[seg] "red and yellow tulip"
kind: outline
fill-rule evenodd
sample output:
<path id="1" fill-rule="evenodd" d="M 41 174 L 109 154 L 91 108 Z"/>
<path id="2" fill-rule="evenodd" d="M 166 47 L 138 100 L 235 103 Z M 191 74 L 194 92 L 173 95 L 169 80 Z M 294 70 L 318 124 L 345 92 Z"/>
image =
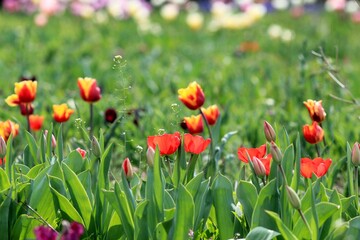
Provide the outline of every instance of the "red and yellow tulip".
<path id="1" fill-rule="evenodd" d="M 322 100 L 318 101 L 315 101 L 310 99 L 306 101 L 304 101 L 304 104 L 308 110 L 310 116 L 312 120 L 317 122 L 320 123 L 325 120 L 326 114 L 324 109 L 322 105 Z"/>
<path id="2" fill-rule="evenodd" d="M 87 102 L 92 103 L 100 100 L 101 98 L 101 91 L 99 87 L 98 88 L 96 79 L 86 77 L 84 78 L 78 78 L 78 86 L 80 90 L 80 94 L 83 100 Z"/>
<path id="3" fill-rule="evenodd" d="M 185 105 L 187 107 L 192 110 L 195 110 L 201 108 L 205 101 L 205 96 L 203 91 L 200 85 L 197 82 L 193 82 L 189 84 L 187 88 L 180 89 L 178 90 L 179 98 Z"/>
<path id="4" fill-rule="evenodd" d="M 186 125 L 186 127 L 189 132 L 189 133 L 194 134 L 202 133 L 203 131 L 203 123 L 202 116 L 200 115 L 196 115 L 198 116 L 184 117 L 184 121 Z"/>
<path id="5" fill-rule="evenodd" d="M 59 123 L 68 121 L 70 117 L 74 112 L 74 110 L 68 108 L 67 104 L 62 104 L 58 105 L 53 105 L 53 117 L 56 122 L 60 122 Z"/>
<path id="6" fill-rule="evenodd" d="M 202 111 L 209 125 L 213 125 L 216 124 L 218 118 L 220 114 L 219 109 L 217 105 L 213 105 L 207 108 L 201 108 Z"/>
<path id="7" fill-rule="evenodd" d="M 0 136 L 2 136 L 5 141 L 7 141 L 11 133 L 13 136 L 13 137 L 17 136 L 19 131 L 19 125 L 12 122 L 13 121 L 8 120 L 4 121 L 5 122 L 0 121 Z"/>

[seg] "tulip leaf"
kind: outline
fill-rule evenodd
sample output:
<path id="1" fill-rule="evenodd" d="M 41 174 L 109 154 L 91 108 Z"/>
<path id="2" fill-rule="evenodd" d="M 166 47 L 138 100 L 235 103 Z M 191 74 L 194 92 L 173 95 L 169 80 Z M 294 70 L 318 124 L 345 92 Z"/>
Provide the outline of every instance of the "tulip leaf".
<path id="1" fill-rule="evenodd" d="M 60 162 L 63 161 L 63 132 L 62 128 L 63 130 L 63 126 L 64 125 L 60 124 L 57 134 L 57 144 L 56 146 L 58 159 Z"/>
<path id="2" fill-rule="evenodd" d="M 194 232 L 198 232 L 198 230 L 202 231 L 202 223 L 204 224 L 206 221 L 209 215 L 212 204 L 212 198 L 210 190 L 210 180 L 208 179 L 202 182 L 194 199 L 195 207 L 195 217 L 194 228 Z"/>
<path id="3" fill-rule="evenodd" d="M 8 189 L 11 185 L 7 174 L 6 173 L 4 169 L 0 168 L 0 192 L 1 192 Z"/>
<path id="4" fill-rule="evenodd" d="M 354 169 L 352 161 L 352 149 L 349 143 L 347 142 L 347 177 L 347 183 L 349 195 L 351 196 L 355 195 L 354 189 L 353 170 Z"/>
<path id="5" fill-rule="evenodd" d="M 25 135 L 28 145 L 32 158 L 33 162 L 34 160 L 33 164 L 36 165 L 40 163 L 38 160 L 37 153 L 38 147 L 34 138 L 32 134 L 26 131 L 25 134 Z"/>
<path id="6" fill-rule="evenodd" d="M 154 168 L 153 183 L 154 193 L 153 191 L 155 201 L 157 208 L 156 213 L 157 211 L 159 223 L 160 221 L 161 223 L 164 219 L 164 200 L 165 182 L 163 174 L 161 169 L 161 165 L 160 163 L 161 161 L 160 156 L 159 149 L 157 146 L 156 149 L 154 159 Z"/>
<path id="7" fill-rule="evenodd" d="M 62 164 L 62 168 L 64 173 L 66 185 L 67 185 L 70 196 L 71 196 L 72 202 L 75 208 L 80 214 L 82 217 L 86 228 L 89 228 L 91 220 L 92 208 L 90 201 L 84 188 L 76 174 L 73 172 L 67 164 L 63 162 Z"/>
<path id="8" fill-rule="evenodd" d="M 91 174 L 89 170 L 85 170 L 87 171 L 84 171 L 79 174 L 78 173 L 78 177 L 85 190 L 90 201 L 92 206 L 94 203 L 94 198 L 91 187 Z"/>
<path id="9" fill-rule="evenodd" d="M 216 220 L 218 224 L 220 239 L 228 239 L 233 237 L 234 225 L 234 216 L 232 212 L 233 197 L 232 196 L 232 185 L 228 178 L 220 174 L 214 179 L 211 187 L 213 202 L 215 208 Z"/>
<path id="10" fill-rule="evenodd" d="M 246 235 L 246 240 L 270 240 L 280 235 L 278 232 L 262 227 L 259 226 L 251 230 L 247 236 Z"/>
<path id="11" fill-rule="evenodd" d="M 8 177 L 11 182 L 13 181 L 14 177 L 13 175 L 12 177 L 12 173 L 13 167 L 12 169 L 13 159 L 13 150 L 12 144 L 13 140 L 13 136 L 12 133 L 8 139 L 7 144 L 7 149 L 5 159 L 6 157 L 5 165 L 5 169 Z"/>
<path id="12" fill-rule="evenodd" d="M 192 179 L 191 180 L 191 181 L 186 184 L 186 188 L 191 194 L 194 199 L 196 195 L 201 184 L 205 173 L 201 172 Z"/>
<path id="13" fill-rule="evenodd" d="M 28 214 L 22 214 L 17 218 L 15 223 L 14 223 L 13 227 L 10 231 L 11 235 L 10 239 L 35 239 L 35 236 L 33 231 L 35 227 L 41 225 L 41 224 L 37 219 L 32 216 Z"/>
<path id="14" fill-rule="evenodd" d="M 301 150 L 301 146 L 299 133 L 297 133 L 296 141 L 295 146 L 295 157 L 294 162 L 295 160 L 294 169 L 294 174 L 290 174 L 293 175 L 291 183 L 291 188 L 296 192 L 298 191 L 300 180 L 300 168 Z"/>
<path id="15" fill-rule="evenodd" d="M 345 235 L 347 236 L 351 236 L 352 239 L 360 239 L 360 216 L 354 218 L 349 221 L 349 228 L 346 233 Z"/>
<path id="16" fill-rule="evenodd" d="M 236 195 L 238 200 L 241 204 L 242 205 L 245 217 L 248 224 L 251 224 L 252 220 L 252 216 L 253 212 L 258 196 L 256 187 L 251 183 L 246 181 L 241 180 L 238 185 L 237 189 L 236 190 Z"/>
<path id="17" fill-rule="evenodd" d="M 283 220 L 281 220 L 278 214 L 274 212 L 268 211 L 264 211 L 268 214 L 274 219 L 277 225 L 279 231 L 284 239 L 289 239 L 296 240 L 298 239 L 292 232 L 284 223 Z"/>
<path id="18" fill-rule="evenodd" d="M 8 240 L 9 238 L 9 230 L 10 223 L 9 219 L 10 219 L 9 213 L 10 215 L 11 205 L 11 200 L 12 202 L 11 195 L 11 188 L 7 193 L 7 195 L 4 201 L 1 202 L 0 207 L 0 229 L 1 235 L 4 240 Z M 1 168 L 0 168 L 0 172 L 6 172 Z M 0 179 L 0 184 L 2 184 L 2 180 L 4 179 Z"/>
<path id="19" fill-rule="evenodd" d="M 138 204 L 135 210 L 134 217 L 134 230 L 135 228 L 134 235 L 134 239 L 149 239 L 148 232 L 147 230 L 144 230 L 144 226 L 148 225 L 147 224 L 147 210 L 149 201 L 147 200 L 144 201 Z"/>
<path id="20" fill-rule="evenodd" d="M 254 209 L 252 216 L 251 229 L 256 228 L 254 227 L 262 226 L 269 229 L 276 229 L 276 224 L 274 220 L 264 211 L 266 210 L 276 212 L 278 212 L 278 207 L 279 203 L 278 200 L 278 196 L 276 184 L 276 179 L 273 179 L 263 187 L 259 193 Z"/>
<path id="21" fill-rule="evenodd" d="M 194 217 L 194 204 L 193 199 L 189 191 L 181 184 L 178 187 L 178 193 L 176 203 L 176 209 L 174 221 L 173 225 L 174 229 L 174 233 L 171 239 L 178 240 L 187 239 L 189 232 L 189 231 L 193 229 Z"/>
<path id="22" fill-rule="evenodd" d="M 72 203 L 64 196 L 52 187 L 50 187 L 51 190 L 58 202 L 60 209 L 63 218 L 71 222 L 74 221 L 75 221 L 84 225 L 84 222 L 82 218 L 78 212 L 74 207 Z"/>
<path id="23" fill-rule="evenodd" d="M 294 147 L 291 143 L 286 149 L 283 155 L 283 159 L 281 164 L 285 173 L 286 179 L 288 183 L 291 183 L 291 180 L 293 175 L 294 157 Z"/>
<path id="24" fill-rule="evenodd" d="M 73 151 L 69 153 L 69 155 L 62 161 L 76 174 L 78 174 L 86 169 L 84 169 L 85 162 L 86 160 L 82 158 L 82 157 L 78 151 Z"/>

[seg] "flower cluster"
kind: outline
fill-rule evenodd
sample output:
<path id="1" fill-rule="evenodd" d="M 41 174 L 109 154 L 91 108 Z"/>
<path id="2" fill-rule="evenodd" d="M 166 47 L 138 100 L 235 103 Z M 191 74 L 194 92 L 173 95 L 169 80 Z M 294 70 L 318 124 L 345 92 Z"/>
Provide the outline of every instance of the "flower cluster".
<path id="1" fill-rule="evenodd" d="M 320 142 L 322 141 L 324 136 L 324 132 L 321 126 L 321 123 L 325 120 L 326 114 L 324 109 L 322 106 L 322 101 L 320 101 L 308 100 L 304 102 L 304 104 L 307 108 L 311 119 L 313 121 L 311 125 L 304 125 L 303 128 L 303 133 L 305 140 L 311 144 L 315 144 Z"/>
<path id="2" fill-rule="evenodd" d="M 40 226 L 35 228 L 34 231 L 37 240 L 54 240 L 58 239 L 65 240 L 79 240 L 83 234 L 84 232 L 84 226 L 78 222 L 74 222 L 70 223 L 66 221 L 63 221 L 63 228 L 61 233 L 60 234 L 53 229 L 49 227 L 45 226 Z"/>

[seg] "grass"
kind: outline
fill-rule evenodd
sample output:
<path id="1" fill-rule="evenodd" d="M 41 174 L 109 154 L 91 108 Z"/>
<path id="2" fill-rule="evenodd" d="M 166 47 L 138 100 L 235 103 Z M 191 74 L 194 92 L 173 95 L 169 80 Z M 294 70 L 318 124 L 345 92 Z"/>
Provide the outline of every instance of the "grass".
<path id="1" fill-rule="evenodd" d="M 163 32 L 159 35 L 141 34 L 132 20 L 122 21 L 111 20 L 103 25 L 71 16 L 54 16 L 44 28 L 34 26 L 32 17 L 1 12 L 0 17 L 0 77 L 2 84 L 0 95 L 5 98 L 13 92 L 13 84 L 22 75 L 36 75 L 39 82 L 37 98 L 35 102 L 35 113 L 46 115 L 45 129 L 51 125 L 52 104 L 67 102 L 77 106 L 77 113 L 66 126 L 66 134 L 75 141 L 69 142 L 74 145 L 79 135 L 74 123 L 77 116 L 87 122 L 88 106 L 80 99 L 76 82 L 77 77 L 89 76 L 97 79 L 102 89 L 103 99 L 95 105 L 95 125 L 107 132 L 108 126 L 104 125 L 102 115 L 106 108 L 112 107 L 125 114 L 126 118 L 119 127 L 113 140 L 117 142 L 117 159 L 121 162 L 124 157 L 130 155 L 133 161 L 145 161 L 146 137 L 164 131 L 171 132 L 182 131 L 179 125 L 183 117 L 195 114 L 184 107 L 177 98 L 177 89 L 187 86 L 190 81 L 199 81 L 206 95 L 205 106 L 219 104 L 222 116 L 221 135 L 237 129 L 239 133 L 231 139 L 226 147 L 227 159 L 237 159 L 236 152 L 239 146 L 259 146 L 265 142 L 262 126 L 264 119 L 276 126 L 279 132 L 284 126 L 293 140 L 304 124 L 310 123 L 307 111 L 302 102 L 307 99 L 322 99 L 327 115 L 324 127 L 329 146 L 324 155 L 336 161 L 346 154 L 346 141 L 352 143 L 359 140 L 358 107 L 330 98 L 330 94 L 348 99 L 349 95 L 331 80 L 326 73 L 321 73 L 322 67 L 318 60 L 311 52 L 321 46 L 337 67 L 341 78 L 356 98 L 360 95 L 360 86 L 358 82 L 360 58 L 358 54 L 360 47 L 357 35 L 358 26 L 342 16 L 332 13 L 311 13 L 297 19 L 292 18 L 288 12 L 269 14 L 250 28 L 236 31 L 226 30 L 211 32 L 204 29 L 195 33 L 187 28 L 183 14 L 175 22 L 165 22 L 155 13 L 151 20 L 160 24 Z M 295 32 L 296 38 L 290 42 L 269 38 L 267 30 L 273 23 Z M 0 119 L 17 119 L 24 128 L 25 122 L 16 109 L 10 108 L 1 100 Z M 243 41 L 257 41 L 261 51 L 254 53 L 234 54 Z M 132 109 L 143 109 L 138 127 L 132 123 L 133 116 L 125 113 Z M 312 147 L 303 142 L 303 154 L 312 156 L 315 152 Z M 227 170 L 232 175 L 240 163 L 236 160 L 230 162 Z M 115 55 L 122 55 L 124 60 L 120 66 L 113 68 Z"/>

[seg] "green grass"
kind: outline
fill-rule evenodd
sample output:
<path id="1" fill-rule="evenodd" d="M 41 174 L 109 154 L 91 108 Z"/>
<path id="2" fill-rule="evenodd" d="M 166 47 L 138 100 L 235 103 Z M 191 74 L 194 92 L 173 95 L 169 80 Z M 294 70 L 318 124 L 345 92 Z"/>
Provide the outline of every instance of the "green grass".
<path id="1" fill-rule="evenodd" d="M 199 81 L 206 95 L 205 106 L 219 104 L 222 116 L 221 135 L 234 130 L 240 131 L 228 143 L 226 152 L 231 160 L 240 145 L 258 146 L 264 143 L 263 120 L 267 120 L 279 130 L 285 126 L 292 141 L 305 123 L 311 124 L 307 111 L 302 102 L 307 99 L 322 99 L 327 115 L 324 127 L 329 148 L 324 156 L 337 160 L 346 154 L 346 141 L 352 143 L 359 140 L 358 107 L 332 99 L 329 94 L 349 99 L 349 95 L 338 87 L 325 73 L 319 73 L 321 66 L 311 52 L 322 46 L 326 55 L 332 57 L 341 77 L 356 98 L 360 95 L 359 79 L 360 71 L 360 45 L 357 34 L 359 26 L 339 15 L 326 13 L 308 14 L 296 20 L 286 12 L 267 15 L 250 28 L 236 31 L 226 30 L 211 32 L 204 29 L 194 33 L 185 25 L 185 16 L 180 16 L 175 22 L 165 22 L 155 13 L 151 19 L 162 26 L 161 35 L 144 34 L 138 31 L 136 24 L 132 20 L 122 21 L 111 20 L 103 25 L 71 16 L 54 16 L 44 28 L 34 26 L 32 16 L 0 13 L 0 80 L 2 84 L 0 94 L 4 99 L 13 92 L 13 85 L 22 74 L 35 74 L 38 80 L 38 94 L 35 104 L 35 113 L 46 115 L 45 129 L 51 126 L 52 104 L 74 101 L 79 109 L 65 126 L 67 137 L 80 138 L 74 122 L 78 116 L 87 121 L 89 108 L 80 98 L 76 82 L 78 77 L 89 76 L 97 79 L 102 89 L 103 99 L 95 105 L 95 124 L 97 128 L 108 129 L 101 118 L 105 108 L 113 107 L 121 112 L 144 107 L 139 128 L 132 124 L 132 116 L 126 114 L 126 119 L 117 130 L 116 140 L 119 163 L 127 154 L 133 157 L 132 161 L 145 161 L 146 136 L 157 134 L 161 128 L 168 132 L 182 131 L 179 125 L 181 119 L 194 113 L 184 107 L 177 98 L 177 89 L 187 86 L 190 81 Z M 268 37 L 267 30 L 271 24 L 278 24 L 295 32 L 296 38 L 288 43 Z M 8 107 L 4 101 L 0 101 L 0 119 L 17 119 L 23 127 L 25 122 L 16 109 Z M 234 53 L 243 41 L 257 41 L 262 49 L 256 53 L 247 53 L 237 57 Z M 121 54 L 126 63 L 118 69 L 113 69 L 113 56 Z M 313 156 L 315 152 L 309 144 L 303 143 L 305 155 Z M 137 145 L 145 149 L 140 153 L 133 150 Z M 230 162 L 229 168 L 240 164 L 238 160 Z M 299 56 L 305 57 L 305 65 L 301 67 Z M 274 99 L 274 105 L 266 104 L 268 99 Z M 127 138 L 121 138 L 124 131 Z"/>

